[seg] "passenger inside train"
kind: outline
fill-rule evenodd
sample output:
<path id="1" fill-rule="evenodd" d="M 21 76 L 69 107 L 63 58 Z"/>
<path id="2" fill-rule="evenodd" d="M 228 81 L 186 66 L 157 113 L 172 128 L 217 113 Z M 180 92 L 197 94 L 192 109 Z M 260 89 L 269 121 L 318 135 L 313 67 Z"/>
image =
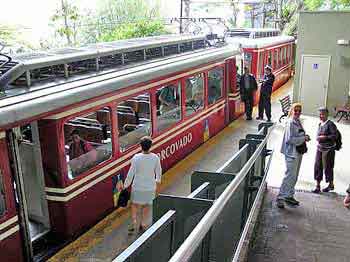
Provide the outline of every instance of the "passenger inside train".
<path id="1" fill-rule="evenodd" d="M 110 129 L 109 108 L 105 108 L 81 117 L 77 117 L 66 122 L 64 127 L 64 131 L 66 143 L 66 155 L 68 171 L 68 176 L 71 180 L 85 171 L 94 167 L 110 158 L 112 154 L 112 146 L 110 134 L 111 127 Z"/>

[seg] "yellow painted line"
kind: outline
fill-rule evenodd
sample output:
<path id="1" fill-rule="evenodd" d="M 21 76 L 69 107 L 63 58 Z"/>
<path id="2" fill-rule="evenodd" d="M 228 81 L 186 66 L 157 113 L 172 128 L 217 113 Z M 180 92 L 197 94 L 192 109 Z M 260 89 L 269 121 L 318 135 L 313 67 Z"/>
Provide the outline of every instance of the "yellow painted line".
<path id="1" fill-rule="evenodd" d="M 65 262 L 67 261 L 72 262 L 79 261 L 79 256 L 85 254 L 94 247 L 103 241 L 103 240 L 107 235 L 121 226 L 130 217 L 129 208 L 120 208 L 113 212 L 75 241 L 64 248 L 47 261 L 54 262 Z M 210 153 L 215 146 L 221 141 L 227 137 L 227 134 L 234 132 L 246 121 L 241 117 L 230 124 L 215 136 L 210 139 L 189 155 L 171 168 L 163 175 L 160 190 L 162 192 L 175 182 L 180 176 L 184 176 L 188 171 L 209 153 Z M 289 88 L 293 81 L 291 80 L 274 92 L 271 99 L 274 101 Z"/>

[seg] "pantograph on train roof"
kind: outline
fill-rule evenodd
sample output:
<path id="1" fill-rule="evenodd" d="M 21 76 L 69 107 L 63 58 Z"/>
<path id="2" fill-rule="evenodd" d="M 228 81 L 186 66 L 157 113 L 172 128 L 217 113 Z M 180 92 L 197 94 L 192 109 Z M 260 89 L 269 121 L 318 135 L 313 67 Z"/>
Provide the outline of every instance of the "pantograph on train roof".
<path id="1" fill-rule="evenodd" d="M 92 44 L 87 46 L 75 48 L 74 47 L 57 49 L 33 53 L 22 54 L 12 57 L 10 61 L 0 58 L 0 91 L 17 87 L 30 87 L 36 83 L 58 78 L 67 79 L 70 77 L 80 75 L 87 72 L 99 72 L 106 69 L 111 69 L 137 62 L 139 62 L 202 49 L 210 45 L 207 41 L 205 35 L 194 36 L 192 35 L 165 35 L 159 36 L 132 39 L 110 42 Z"/>

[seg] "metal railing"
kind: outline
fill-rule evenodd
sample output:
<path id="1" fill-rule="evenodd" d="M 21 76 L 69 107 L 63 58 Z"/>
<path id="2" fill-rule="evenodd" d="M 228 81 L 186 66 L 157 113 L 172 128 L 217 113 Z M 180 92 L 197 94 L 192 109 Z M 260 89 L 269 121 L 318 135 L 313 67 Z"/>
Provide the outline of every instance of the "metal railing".
<path id="1" fill-rule="evenodd" d="M 155 261 L 160 262 L 173 261 L 226 262 L 233 261 L 238 262 L 241 250 L 252 219 L 252 214 L 258 204 L 257 200 L 264 192 L 266 176 L 272 155 L 270 150 L 267 150 L 267 142 L 271 133 L 271 124 L 260 124 L 258 134 L 248 134 L 245 139 L 240 140 L 240 149 L 221 167 L 216 172 L 196 171 L 191 175 L 191 193 L 186 197 L 167 195 L 159 195 L 153 202 L 153 225 L 122 253 L 112 262 L 133 261 Z M 265 159 L 269 155 L 269 160 L 266 166 Z"/>
<path id="2" fill-rule="evenodd" d="M 272 130 L 270 130 L 264 140 L 260 144 L 253 154 L 234 179 L 227 187 L 217 200 L 215 201 L 213 205 L 208 211 L 184 242 L 168 262 L 185 262 L 190 261 L 193 254 L 211 228 L 214 224 L 217 218 L 223 210 L 228 202 L 235 192 L 240 184 L 249 173 L 256 160 L 260 156 L 266 145 Z"/>

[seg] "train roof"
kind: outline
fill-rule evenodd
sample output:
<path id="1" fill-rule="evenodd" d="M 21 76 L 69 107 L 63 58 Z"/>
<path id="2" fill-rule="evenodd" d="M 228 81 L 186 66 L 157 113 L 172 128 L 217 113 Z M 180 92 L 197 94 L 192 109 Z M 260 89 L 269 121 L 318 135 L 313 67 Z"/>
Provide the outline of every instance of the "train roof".
<path id="1" fill-rule="evenodd" d="M 91 73 L 83 79 L 67 82 L 58 81 L 53 85 L 43 88 L 26 88 L 25 90 L 15 89 L 8 90 L 5 96 L 0 101 L 0 127 L 11 125 L 13 123 L 26 120 L 74 104 L 119 90 L 123 88 L 144 82 L 181 71 L 185 71 L 198 66 L 216 62 L 233 56 L 239 54 L 239 50 L 232 46 L 227 46 L 223 47 L 214 47 L 176 55 L 169 57 L 155 59 L 151 61 L 140 63 L 131 67 L 124 67 L 117 71 L 108 72 L 101 74 Z"/>
<path id="2" fill-rule="evenodd" d="M 206 38 L 205 35 L 163 35 L 159 36 L 148 37 L 93 44 L 82 47 L 74 47 L 55 49 L 47 51 L 42 51 L 31 53 L 20 54 L 12 57 L 12 61 L 0 69 L 0 90 L 5 88 L 19 78 L 22 78 L 27 86 L 31 86 L 32 81 L 38 71 L 49 71 L 48 67 L 61 67 L 62 74 L 64 74 L 64 67 L 68 67 L 85 61 L 91 67 L 101 68 L 107 65 L 103 63 L 106 59 L 110 62 L 111 58 L 122 60 L 124 58 L 118 56 L 124 56 L 133 52 L 142 52 L 146 50 L 155 50 L 158 48 L 162 49 L 160 52 L 165 48 L 177 45 L 184 47 L 191 45 L 192 50 L 197 47 L 202 48 L 203 44 L 198 43 L 205 43 Z M 4 62 L 0 60 L 0 65 Z M 68 75 L 66 68 L 66 78 Z M 142 56 L 144 54 L 138 54 Z"/>
<path id="3" fill-rule="evenodd" d="M 281 36 L 270 37 L 251 39 L 247 38 L 239 37 L 226 38 L 227 43 L 228 43 L 237 47 L 246 48 L 263 48 L 270 47 L 274 45 L 277 45 L 289 42 L 293 42 L 295 40 L 294 37 L 290 36 L 286 36 Z"/>

